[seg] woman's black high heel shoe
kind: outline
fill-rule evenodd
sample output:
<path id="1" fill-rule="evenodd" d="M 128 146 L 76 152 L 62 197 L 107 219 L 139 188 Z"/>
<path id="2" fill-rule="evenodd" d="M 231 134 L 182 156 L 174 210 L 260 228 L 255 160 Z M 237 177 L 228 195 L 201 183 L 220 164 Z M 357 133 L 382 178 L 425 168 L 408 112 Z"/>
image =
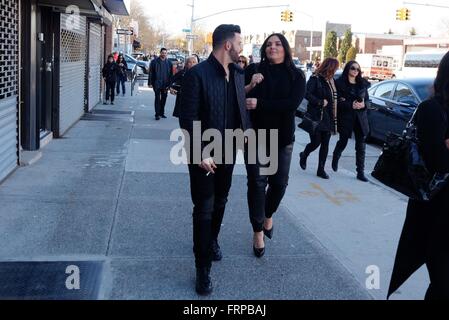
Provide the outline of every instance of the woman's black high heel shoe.
<path id="1" fill-rule="evenodd" d="M 264 234 L 267 238 L 272 239 L 273 233 L 273 231 L 274 227 L 273 227 L 269 230 L 268 230 L 264 228 L 263 229 Z"/>
<path id="2" fill-rule="evenodd" d="M 256 248 L 254 245 L 253 247 L 254 255 L 258 258 L 264 257 L 263 256 L 265 253 L 265 248 Z"/>

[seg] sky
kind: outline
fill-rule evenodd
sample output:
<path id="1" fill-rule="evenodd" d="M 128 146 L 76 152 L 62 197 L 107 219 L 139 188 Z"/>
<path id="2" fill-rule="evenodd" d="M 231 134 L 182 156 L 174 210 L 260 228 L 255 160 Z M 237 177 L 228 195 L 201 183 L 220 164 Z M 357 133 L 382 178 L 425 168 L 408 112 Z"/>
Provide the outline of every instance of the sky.
<path id="1" fill-rule="evenodd" d="M 197 22 L 205 31 L 212 31 L 218 25 L 222 23 L 231 23 L 240 25 L 243 33 L 266 32 L 288 30 L 310 30 L 313 21 L 309 16 L 313 17 L 314 30 L 323 30 L 325 22 L 346 23 L 352 24 L 352 32 L 386 33 L 390 28 L 396 33 L 407 34 L 412 27 L 416 29 L 419 35 L 428 36 L 440 36 L 444 28 L 443 19 L 449 20 L 449 9 L 410 5 L 398 0 L 377 0 L 373 1 L 359 0 L 310 0 L 306 1 L 276 0 L 195 0 L 195 18 L 200 18 L 219 11 L 244 7 L 282 5 L 289 5 L 289 9 L 295 13 L 295 21 L 291 23 L 280 22 L 281 11 L 286 8 L 255 9 L 228 13 L 205 19 Z M 177 35 L 182 34 L 182 29 L 190 27 L 191 9 L 188 5 L 192 3 L 192 0 L 140 0 L 152 22 L 163 28 L 171 35 Z M 411 10 L 411 21 L 395 21 L 396 10 L 405 7 Z M 449 0 L 415 0 L 410 2 L 441 5 L 449 6 Z M 301 14 L 301 11 L 309 15 Z M 449 23 L 445 30 L 449 28 Z"/>

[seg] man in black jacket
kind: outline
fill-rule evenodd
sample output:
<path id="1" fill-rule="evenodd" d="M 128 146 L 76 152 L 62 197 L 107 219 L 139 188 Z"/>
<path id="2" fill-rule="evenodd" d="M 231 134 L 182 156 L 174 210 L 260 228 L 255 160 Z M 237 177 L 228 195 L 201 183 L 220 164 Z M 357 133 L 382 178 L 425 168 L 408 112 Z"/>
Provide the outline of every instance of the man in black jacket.
<path id="1" fill-rule="evenodd" d="M 209 294 L 213 291 L 210 276 L 211 262 L 221 260 L 222 256 L 217 240 L 219 233 L 232 180 L 235 157 L 233 163 L 225 163 L 220 159 L 199 155 L 196 162 L 193 146 L 197 140 L 202 138 L 193 136 L 194 121 L 198 121 L 201 125 L 201 134 L 208 129 L 216 129 L 221 133 L 221 137 L 225 137 L 225 129 L 233 130 L 241 128 L 245 131 L 251 127 L 246 107 L 243 70 L 237 64 L 242 47 L 240 27 L 235 25 L 221 25 L 213 32 L 213 51 L 208 60 L 192 68 L 186 73 L 183 83 L 180 110 L 180 127 L 188 132 L 191 144 L 186 146 L 189 160 L 189 170 L 191 185 L 191 195 L 194 206 L 193 211 L 193 236 L 196 270 L 196 291 L 200 294 Z M 201 142 L 201 155 L 206 144 Z"/>
<path id="2" fill-rule="evenodd" d="M 168 88 L 172 82 L 173 72 L 173 68 L 171 62 L 167 58 L 167 49 L 163 48 L 160 51 L 160 56 L 152 61 L 150 65 L 150 71 L 148 81 L 148 86 L 153 87 L 155 95 L 155 116 L 156 120 L 160 120 L 161 117 L 166 119 L 165 112 L 165 106 L 167 98 L 168 92 Z"/>

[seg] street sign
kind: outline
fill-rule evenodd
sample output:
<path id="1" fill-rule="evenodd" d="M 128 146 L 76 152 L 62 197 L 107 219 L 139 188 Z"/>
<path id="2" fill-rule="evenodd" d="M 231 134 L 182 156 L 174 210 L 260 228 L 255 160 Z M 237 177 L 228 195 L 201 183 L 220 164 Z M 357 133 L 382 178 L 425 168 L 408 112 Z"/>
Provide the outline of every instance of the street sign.
<path id="1" fill-rule="evenodd" d="M 187 33 L 191 33 L 191 29 L 182 29 L 182 32 Z"/>
<path id="2" fill-rule="evenodd" d="M 134 30 L 122 29 L 117 29 L 116 32 L 117 34 L 122 35 L 132 35 L 134 34 L 133 31 Z"/>
<path id="3" fill-rule="evenodd" d="M 187 40 L 193 39 L 194 40 L 199 38 L 199 36 L 197 35 L 186 35 L 186 39 L 189 39 Z"/>

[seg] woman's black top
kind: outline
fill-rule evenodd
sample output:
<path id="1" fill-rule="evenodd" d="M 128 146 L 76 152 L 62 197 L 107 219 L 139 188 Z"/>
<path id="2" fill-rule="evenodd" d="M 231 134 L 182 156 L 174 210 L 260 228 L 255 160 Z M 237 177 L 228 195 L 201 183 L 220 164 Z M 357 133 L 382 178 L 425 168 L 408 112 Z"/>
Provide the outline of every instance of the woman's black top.
<path id="1" fill-rule="evenodd" d="M 117 63 L 119 70 L 119 76 L 121 80 L 126 80 L 127 78 L 127 69 L 128 69 L 127 65 L 126 60 L 120 61 L 122 62 L 117 61 Z M 123 64 L 123 66 L 120 66 L 120 64 Z"/>
<path id="2" fill-rule="evenodd" d="M 251 64 L 245 70 L 246 85 L 250 84 L 253 75 L 260 72 L 264 77 L 264 81 L 258 85 L 247 94 L 247 97 L 258 99 L 256 110 L 251 111 L 251 118 L 255 129 L 278 129 L 279 139 L 279 148 L 294 143 L 295 123 L 295 114 L 305 95 L 305 77 L 303 72 L 293 67 L 289 68 L 283 64 L 272 64 L 265 63 L 261 64 Z"/>
<path id="3" fill-rule="evenodd" d="M 102 72 L 103 78 L 108 82 L 115 82 L 117 81 L 117 77 L 119 73 L 120 70 L 118 66 L 115 62 L 109 63 L 111 62 L 107 62 L 104 66 Z"/>
<path id="4" fill-rule="evenodd" d="M 449 139 L 449 125 L 448 121 L 449 117 L 449 108 L 443 106 L 443 103 L 436 98 L 432 98 L 423 102 L 422 102 L 418 108 L 416 121 L 419 144 L 420 151 L 427 167 L 432 172 L 449 173 L 449 150 L 446 145 L 445 140 Z"/>
<path id="5" fill-rule="evenodd" d="M 367 115 L 367 105 L 369 98 L 368 89 L 370 85 L 366 80 L 362 80 L 362 83 L 354 84 L 351 83 L 342 77 L 335 81 L 338 93 L 338 106 L 337 110 L 338 120 L 338 131 L 345 136 L 351 136 L 352 132 L 353 132 L 355 120 L 358 120 L 364 136 L 367 136 L 369 132 L 369 125 Z M 365 108 L 356 111 L 353 106 L 354 101 L 365 102 Z"/>
<path id="6" fill-rule="evenodd" d="M 333 123 L 334 115 L 333 117 L 334 96 L 330 87 L 325 78 L 319 75 L 315 74 L 312 75 L 307 83 L 307 91 L 306 98 L 308 101 L 308 107 L 307 112 L 311 117 L 313 121 L 321 121 L 321 113 L 322 115 L 322 120 L 320 124 L 316 129 L 320 131 L 332 132 Z M 324 107 L 324 100 L 328 100 L 328 104 Z"/>

